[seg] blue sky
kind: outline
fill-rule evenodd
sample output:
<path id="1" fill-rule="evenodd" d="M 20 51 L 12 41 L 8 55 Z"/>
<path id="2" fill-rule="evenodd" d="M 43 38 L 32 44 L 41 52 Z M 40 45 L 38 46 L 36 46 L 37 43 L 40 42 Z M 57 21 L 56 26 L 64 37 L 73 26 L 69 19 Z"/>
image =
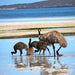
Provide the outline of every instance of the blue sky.
<path id="1" fill-rule="evenodd" d="M 0 6 L 3 5 L 4 5 L 17 4 L 27 3 L 31 3 L 41 1 L 45 1 L 43 0 L 0 0 Z"/>

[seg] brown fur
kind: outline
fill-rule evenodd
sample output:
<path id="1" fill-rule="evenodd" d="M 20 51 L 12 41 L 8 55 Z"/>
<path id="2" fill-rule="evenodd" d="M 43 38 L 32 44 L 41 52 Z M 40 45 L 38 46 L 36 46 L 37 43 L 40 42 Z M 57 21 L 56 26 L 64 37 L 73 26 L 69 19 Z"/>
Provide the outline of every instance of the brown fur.
<path id="1" fill-rule="evenodd" d="M 26 44 L 22 42 L 19 42 L 15 44 L 14 47 L 14 52 L 11 52 L 12 55 L 17 53 L 17 49 L 18 50 L 20 51 L 20 55 L 22 55 L 22 49 L 24 49 L 28 50 L 28 48 Z"/>
<path id="2" fill-rule="evenodd" d="M 33 47 L 30 47 L 27 51 L 27 55 L 34 55 Z"/>
<path id="3" fill-rule="evenodd" d="M 34 41 L 31 43 L 32 47 L 38 48 L 37 47 L 37 43 L 38 45 L 39 41 Z"/>
<path id="4" fill-rule="evenodd" d="M 61 45 L 59 46 L 66 47 L 67 46 L 67 42 L 63 35 L 59 32 L 57 31 L 51 31 L 53 32 L 49 32 L 44 34 L 39 37 L 40 40 L 43 41 L 47 42 L 48 45 L 56 43 L 59 43 Z"/>
<path id="5" fill-rule="evenodd" d="M 29 49 L 27 51 L 27 55 L 34 55 L 34 51 L 32 46 L 31 45 L 31 39 L 29 39 Z"/>
<path id="6" fill-rule="evenodd" d="M 57 51 L 57 55 L 59 55 L 58 51 L 59 51 L 61 47 L 66 47 L 67 46 L 67 42 L 63 35 L 59 32 L 57 31 L 52 31 L 47 33 L 46 33 L 42 35 L 39 37 L 40 41 L 48 42 L 47 43 L 47 45 L 52 45 L 53 46 L 54 54 L 55 57 L 55 48 L 54 44 L 57 43 L 61 44 L 60 45 L 60 47 Z"/>
<path id="7" fill-rule="evenodd" d="M 34 51 L 36 52 L 40 51 L 41 52 L 42 49 L 43 51 L 43 55 L 46 49 L 47 49 L 50 55 L 50 52 L 48 48 L 47 47 L 47 43 L 42 41 L 33 41 L 31 44 L 33 48 L 34 46 L 37 50 Z M 41 53 L 39 53 L 39 54 L 40 54 Z"/>

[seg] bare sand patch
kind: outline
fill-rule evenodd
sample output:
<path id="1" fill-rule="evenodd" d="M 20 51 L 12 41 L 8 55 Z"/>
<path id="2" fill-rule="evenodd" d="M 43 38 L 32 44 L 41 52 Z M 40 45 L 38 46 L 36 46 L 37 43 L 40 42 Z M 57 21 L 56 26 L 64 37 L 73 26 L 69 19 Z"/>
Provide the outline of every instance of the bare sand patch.
<path id="1" fill-rule="evenodd" d="M 34 35 L 38 34 L 38 31 L 37 30 L 33 30 L 33 29 L 44 28 L 55 28 L 53 29 L 42 30 L 41 33 L 43 34 L 50 31 L 55 30 L 56 30 L 62 33 L 75 33 L 75 25 L 75 21 L 48 21 L 42 22 L 44 21 L 40 22 L 20 22 L 6 23 L 0 23 L 0 37 L 7 37 L 20 36 L 30 35 Z M 54 29 L 56 28 L 63 28 L 65 29 Z M 74 27 L 74 28 L 70 28 L 73 27 Z M 66 29 L 64 28 L 66 27 Z M 68 28 L 69 26 L 69 30 Z M 28 30 L 27 31 L 27 29 L 28 29 Z M 32 30 L 31 31 L 31 29 L 32 29 Z"/>

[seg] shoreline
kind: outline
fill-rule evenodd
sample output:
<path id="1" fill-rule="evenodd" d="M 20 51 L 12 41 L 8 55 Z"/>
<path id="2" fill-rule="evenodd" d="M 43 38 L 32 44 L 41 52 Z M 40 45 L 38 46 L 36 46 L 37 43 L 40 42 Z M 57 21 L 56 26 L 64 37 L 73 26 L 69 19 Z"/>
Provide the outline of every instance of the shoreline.
<path id="1" fill-rule="evenodd" d="M 66 18 L 64 19 L 71 18 L 75 18 L 75 16 L 62 16 L 64 17 L 58 16 L 60 17 L 43 17 L 37 18 L 39 17 L 35 18 L 36 17 L 32 18 L 12 18 L 6 20 L 27 20 L 38 19 L 62 19 Z M 7 19 L 0 19 L 1 20 L 5 20 Z"/>
<path id="2" fill-rule="evenodd" d="M 13 22 L 9 23 L 0 23 L 0 38 L 7 38 L 12 37 L 10 38 L 15 37 L 21 37 L 30 36 L 34 36 L 38 35 L 38 28 L 41 28 L 42 29 L 41 34 L 43 34 L 50 31 L 56 30 L 62 33 L 63 34 L 74 34 L 75 36 L 75 21 L 73 20 L 71 21 L 49 21 L 35 22 L 17 22 L 11 23 Z M 62 29 L 60 29 L 60 28 L 64 28 Z M 48 30 L 43 30 L 46 29 Z M 58 30 L 57 28 L 58 28 L 59 28 Z"/>
<path id="3" fill-rule="evenodd" d="M 46 17 L 42 18 L 15 18 L 17 19 L 14 18 L 10 19 L 12 18 L 8 19 L 0 19 L 0 23 L 9 23 L 14 22 L 12 23 L 17 22 L 36 22 L 49 21 L 66 21 L 75 20 L 75 17 Z"/>
<path id="4" fill-rule="evenodd" d="M 9 26 L 9 27 L 14 26 L 18 26 L 16 27 L 21 26 L 22 27 L 23 26 L 27 26 L 23 28 L 29 28 L 42 27 L 67 27 L 65 26 L 70 27 L 68 26 L 73 27 L 75 27 L 75 21 L 73 20 L 69 20 L 71 21 L 45 21 L 31 22 L 10 22 L 4 23 L 0 23 L 0 27 Z"/>

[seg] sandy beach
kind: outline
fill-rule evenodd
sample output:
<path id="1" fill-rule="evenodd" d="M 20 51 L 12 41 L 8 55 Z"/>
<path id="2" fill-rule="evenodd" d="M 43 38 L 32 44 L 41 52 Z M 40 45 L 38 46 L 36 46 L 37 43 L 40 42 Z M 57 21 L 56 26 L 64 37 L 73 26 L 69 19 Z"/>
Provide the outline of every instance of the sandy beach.
<path id="1" fill-rule="evenodd" d="M 17 36 L 15 37 L 30 35 L 34 35 L 38 34 L 38 33 L 37 29 L 40 28 L 43 30 L 41 32 L 42 34 L 48 32 L 49 31 L 56 30 L 62 33 L 74 33 L 75 35 L 75 20 L 70 20 L 64 21 L 66 20 L 62 21 L 41 21 L 27 22 L 7 22 L 1 23 L 0 21 L 0 38 L 5 37 L 12 37 Z M 52 19 L 50 18 L 35 18 L 38 19 Z M 60 18 L 52 18 L 55 19 L 62 19 Z M 72 18 L 72 19 L 75 17 L 71 17 L 68 19 Z M 66 19 L 69 17 L 65 17 Z M 18 19 L 14 19 L 12 20 L 16 20 Z M 61 27 L 63 29 L 60 29 Z M 45 29 L 48 28 L 50 29 Z M 21 18 L 20 20 L 22 20 Z M 58 27 L 59 29 L 57 29 Z M 63 20 L 63 17 L 62 18 Z M 35 29 L 37 30 L 34 30 Z"/>

